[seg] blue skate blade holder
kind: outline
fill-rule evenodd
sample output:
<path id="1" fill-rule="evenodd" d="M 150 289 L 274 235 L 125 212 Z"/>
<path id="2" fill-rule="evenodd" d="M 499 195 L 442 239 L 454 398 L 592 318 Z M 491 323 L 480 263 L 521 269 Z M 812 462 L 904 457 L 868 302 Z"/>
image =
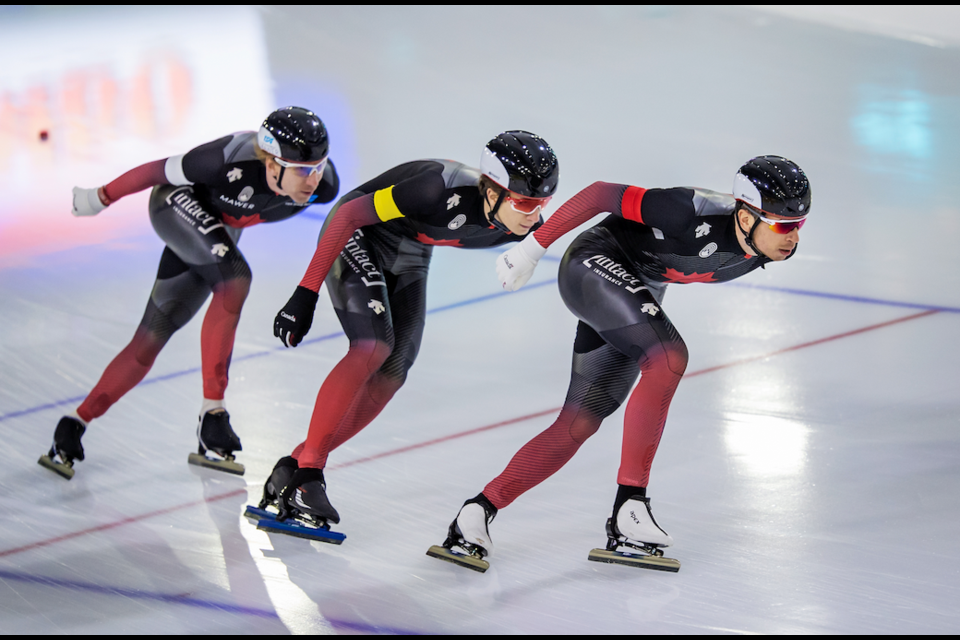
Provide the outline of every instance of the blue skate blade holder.
<path id="1" fill-rule="evenodd" d="M 280 522 L 271 514 L 270 518 L 260 519 L 257 524 L 257 529 L 269 532 L 275 532 L 302 538 L 312 540 L 339 545 L 346 539 L 346 535 L 342 533 L 336 532 L 321 528 L 309 526 L 295 522 Z"/>
<path id="2" fill-rule="evenodd" d="M 253 520 L 259 521 L 260 520 L 275 520 L 277 514 L 260 508 L 248 505 L 245 509 L 244 516 Z"/>

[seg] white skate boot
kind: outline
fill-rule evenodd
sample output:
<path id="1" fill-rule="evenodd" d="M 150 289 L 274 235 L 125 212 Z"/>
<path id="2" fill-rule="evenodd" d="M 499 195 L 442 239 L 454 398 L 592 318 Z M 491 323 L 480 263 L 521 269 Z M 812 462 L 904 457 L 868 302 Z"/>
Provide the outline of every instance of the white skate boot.
<path id="1" fill-rule="evenodd" d="M 489 567 L 489 563 L 482 558 L 492 556 L 494 548 L 489 532 L 488 524 L 496 517 L 497 509 L 481 494 L 466 502 L 449 528 L 447 537 L 442 546 L 434 545 L 428 551 L 426 555 L 451 562 L 484 573 Z"/>
<path id="2" fill-rule="evenodd" d="M 677 572 L 681 566 L 677 560 L 663 557 L 663 548 L 673 545 L 673 540 L 655 521 L 650 506 L 650 499 L 635 495 L 624 502 L 612 518 L 608 519 L 606 527 L 608 538 L 606 549 L 593 549 L 588 556 L 589 560 L 601 562 L 622 564 L 664 571 Z"/>

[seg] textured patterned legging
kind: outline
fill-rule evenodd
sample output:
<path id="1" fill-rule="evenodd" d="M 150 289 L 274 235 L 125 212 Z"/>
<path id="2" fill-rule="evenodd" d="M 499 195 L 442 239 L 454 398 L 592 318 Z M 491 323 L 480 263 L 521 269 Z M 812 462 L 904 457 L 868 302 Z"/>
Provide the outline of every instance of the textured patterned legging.
<path id="1" fill-rule="evenodd" d="M 627 399 L 618 484 L 645 488 L 649 480 L 650 469 L 660 441 L 671 400 L 687 365 L 688 353 L 684 343 L 655 297 L 646 287 L 638 286 L 630 273 L 606 271 L 600 264 L 630 265 L 614 247 L 584 233 L 569 248 L 561 265 L 559 279 L 560 292 L 567 306 L 580 320 L 574 345 L 571 379 L 563 407 L 556 421 L 517 452 L 503 472 L 486 486 L 483 492 L 497 508 L 504 508 L 523 493 L 558 471 L 599 427 L 602 420 L 611 414 Z M 639 375 L 641 380 L 631 394 L 631 388 Z M 596 260 L 597 255 L 609 257 L 610 261 Z"/>
<path id="2" fill-rule="evenodd" d="M 196 216 L 182 215 L 184 202 L 194 206 L 189 209 L 195 212 L 203 204 L 195 201 L 191 187 L 164 186 L 153 189 L 149 208 L 151 221 L 156 231 L 167 244 L 162 254 L 157 276 L 145 312 L 132 340 L 108 365 L 97 384 L 78 409 L 79 416 L 86 421 L 99 417 L 147 375 L 159 353 L 172 335 L 195 315 L 212 292 L 213 298 L 204 318 L 201 334 L 203 393 L 205 398 L 222 400 L 228 381 L 228 371 L 239 317 L 251 283 L 251 270 L 236 244 L 240 231 L 226 227 L 219 220 L 219 215 L 208 215 L 201 223 Z M 170 197 L 174 193 L 180 194 L 179 203 Z"/>

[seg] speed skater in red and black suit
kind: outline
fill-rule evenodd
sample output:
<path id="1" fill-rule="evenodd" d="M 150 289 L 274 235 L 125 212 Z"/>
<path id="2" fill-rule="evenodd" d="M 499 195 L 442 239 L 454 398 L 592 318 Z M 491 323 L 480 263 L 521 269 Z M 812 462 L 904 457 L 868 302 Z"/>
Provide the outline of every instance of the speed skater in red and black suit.
<path id="1" fill-rule="evenodd" d="M 519 240 L 542 224 L 541 212 L 556 190 L 560 172 L 554 152 L 543 139 L 526 131 L 508 131 L 491 140 L 483 150 L 479 170 L 450 160 L 424 160 L 398 165 L 343 196 L 327 218 L 314 256 L 299 287 L 275 319 L 275 334 L 288 346 L 297 346 L 310 328 L 321 282 L 325 282 L 336 312 L 350 343 L 348 352 L 325 379 L 318 394 L 306 440 L 287 457 L 281 459 L 265 484 L 262 506 L 277 505 L 281 522 L 293 517 L 320 524 L 339 523 L 339 515 L 326 498 L 323 470 L 329 453 L 368 425 L 401 387 L 418 354 L 424 328 L 426 282 L 433 245 L 485 249 Z"/>
<path id="2" fill-rule="evenodd" d="M 148 208 L 151 224 L 166 244 L 144 315 L 130 343 L 109 364 L 97 384 L 75 412 L 62 418 L 56 428 L 53 447 L 39 462 L 68 479 L 74 475 L 73 461 L 85 459 L 80 439 L 90 422 L 104 413 L 145 377 L 168 339 L 197 313 L 212 292 L 212 300 L 204 318 L 201 334 L 203 396 L 198 425 L 199 453 L 190 455 L 190 462 L 242 475 L 243 466 L 233 461 L 233 452 L 241 450 L 240 440 L 231 427 L 224 400 L 236 328 L 251 282 L 251 268 L 236 245 L 244 228 L 261 223 L 282 221 L 296 215 L 312 204 L 332 202 L 340 188 L 336 169 L 328 157 L 329 138 L 321 119 L 307 109 L 288 107 L 271 112 L 258 131 L 234 133 L 194 148 L 187 153 L 147 163 L 96 189 L 74 188 L 73 215 L 93 216 L 122 197 L 152 187 Z"/>
<path id="3" fill-rule="evenodd" d="M 487 527 L 497 512 L 560 469 L 612 413 L 627 399 L 617 495 L 607 527 L 608 547 L 592 551 L 589 559 L 677 571 L 680 563 L 661 555 L 673 539 L 654 520 L 646 493 L 651 468 L 673 396 L 688 363 L 687 347 L 661 305 L 666 286 L 671 283 L 727 282 L 768 263 L 786 260 L 796 252 L 800 228 L 810 210 L 811 190 L 806 176 L 795 163 L 778 156 L 760 156 L 745 163 L 735 177 L 733 195 L 692 188 L 649 189 L 597 181 L 567 201 L 540 229 L 497 259 L 497 271 L 504 288 L 514 291 L 525 283 L 548 246 L 562 235 L 604 211 L 613 214 L 581 234 L 568 247 L 559 269 L 559 289 L 565 305 L 580 319 L 574 344 L 571 380 L 563 407 L 555 423 L 518 450 L 503 472 L 461 508 L 442 547 L 431 547 L 432 554 L 482 572 L 493 547 Z"/>

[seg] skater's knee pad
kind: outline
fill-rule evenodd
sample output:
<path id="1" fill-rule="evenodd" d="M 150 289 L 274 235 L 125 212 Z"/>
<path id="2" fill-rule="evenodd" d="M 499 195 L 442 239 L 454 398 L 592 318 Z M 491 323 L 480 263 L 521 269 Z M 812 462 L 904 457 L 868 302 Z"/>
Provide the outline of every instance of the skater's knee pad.
<path id="1" fill-rule="evenodd" d="M 683 375 L 688 364 L 689 356 L 689 352 L 683 340 L 675 342 L 671 342 L 665 349 L 668 365 L 671 371 L 679 376 Z"/>
<path id="2" fill-rule="evenodd" d="M 214 300 L 212 304 L 220 304 L 226 312 L 234 314 L 239 314 L 248 295 L 251 283 L 251 279 L 231 279 L 218 284 L 213 287 L 214 295 Z"/>
<path id="3" fill-rule="evenodd" d="M 407 378 L 407 373 L 412 366 L 413 362 L 394 351 L 385 361 L 378 371 L 377 376 L 380 381 L 380 385 L 385 389 L 389 389 L 391 394 L 396 392 L 405 382 Z"/>
<path id="4" fill-rule="evenodd" d="M 666 344 L 661 348 L 650 349 L 640 361 L 641 371 L 647 376 L 658 370 L 668 370 L 677 376 L 682 376 L 687 368 L 689 356 L 685 343 L 681 341 Z"/>
<path id="5" fill-rule="evenodd" d="M 601 423 L 602 419 L 588 414 L 579 416 L 570 424 L 568 432 L 571 438 L 579 445 L 583 444 L 586 440 L 597 432 Z"/>
<path id="6" fill-rule="evenodd" d="M 393 349 L 393 344 L 380 340 L 370 340 L 358 340 L 351 342 L 349 350 L 346 357 L 355 362 L 366 369 L 369 374 L 377 372 L 383 365 L 389 357 Z"/>

